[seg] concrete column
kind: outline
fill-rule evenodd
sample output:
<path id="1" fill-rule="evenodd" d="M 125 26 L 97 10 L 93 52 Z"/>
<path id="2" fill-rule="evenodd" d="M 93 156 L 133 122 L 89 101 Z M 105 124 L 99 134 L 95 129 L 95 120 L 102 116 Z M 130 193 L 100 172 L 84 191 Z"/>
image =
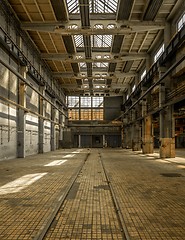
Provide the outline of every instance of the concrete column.
<path id="1" fill-rule="evenodd" d="M 175 123 L 173 115 L 173 106 L 168 106 L 160 112 L 160 157 L 163 158 L 171 158 L 175 157 Z"/>
<path id="2" fill-rule="evenodd" d="M 38 133 L 38 153 L 43 153 L 44 151 L 44 119 L 41 117 L 39 117 Z M 44 117 L 44 100 L 40 95 L 39 98 L 39 114 Z M 40 86 L 39 91 L 40 89 L 41 94 L 45 95 L 45 86 Z"/>
<path id="3" fill-rule="evenodd" d="M 25 156 L 25 140 L 26 122 L 26 117 L 25 110 L 18 108 L 17 117 L 17 157 L 20 158 L 24 158 Z M 26 93 L 25 95 L 26 89 L 26 85 L 20 80 L 19 84 L 18 97 L 18 102 L 22 107 L 26 107 Z M 21 75 L 25 78 L 26 78 L 27 68 L 25 67 L 21 67 L 20 72 Z"/>
<path id="4" fill-rule="evenodd" d="M 55 139 L 56 141 L 55 136 L 55 125 L 53 121 L 55 121 L 55 118 L 56 110 L 52 105 L 51 107 L 51 138 L 50 142 L 51 150 L 52 151 L 56 150 L 55 143 Z M 52 99 L 52 101 L 55 105 L 56 104 L 56 100 L 54 99 Z"/>
<path id="5" fill-rule="evenodd" d="M 131 125 L 127 125 L 125 129 L 125 134 L 126 148 L 132 148 L 132 135 L 131 137 L 132 133 L 131 130 L 132 132 Z"/>
<path id="6" fill-rule="evenodd" d="M 127 115 L 125 115 L 122 120 L 123 123 L 121 131 L 122 143 L 122 148 L 126 148 L 126 129 L 127 119 Z"/>
<path id="7" fill-rule="evenodd" d="M 81 135 L 79 133 L 78 138 L 78 143 L 79 143 L 78 147 L 81 148 Z"/>
<path id="8" fill-rule="evenodd" d="M 160 157 L 162 158 L 169 157 L 175 157 L 175 121 L 173 115 L 173 106 L 169 106 L 164 108 L 160 111 L 159 117 L 160 125 Z M 163 105 L 165 102 L 166 95 L 166 91 L 170 91 L 170 78 L 167 77 L 160 85 L 159 88 L 159 107 L 163 107 Z M 166 67 L 160 67 L 159 70 L 159 77 L 161 77 L 165 72 L 167 70 Z M 168 26 L 166 30 L 170 31 Z M 170 35 L 166 36 L 169 37 L 169 36 Z"/>
<path id="9" fill-rule="evenodd" d="M 105 135 L 103 133 L 103 147 L 106 147 Z"/>
<path id="10" fill-rule="evenodd" d="M 62 146 L 63 135 L 64 129 L 64 123 L 65 119 L 64 121 L 64 115 L 63 114 L 59 112 L 59 148 L 63 147 Z"/>
<path id="11" fill-rule="evenodd" d="M 141 123 L 137 122 L 133 125 L 133 131 L 132 146 L 132 150 L 135 151 L 140 151 L 141 149 L 141 129 L 140 124 Z"/>
<path id="12" fill-rule="evenodd" d="M 151 153 L 153 153 L 153 148 L 154 150 L 153 143 L 153 133 L 152 120 L 152 116 L 150 115 L 145 117 L 143 122 L 142 137 L 142 149 L 144 154 Z"/>
<path id="13" fill-rule="evenodd" d="M 165 99 L 165 84 L 163 83 L 162 82 L 159 86 L 159 107 L 162 107 L 163 103 L 164 105 Z"/>

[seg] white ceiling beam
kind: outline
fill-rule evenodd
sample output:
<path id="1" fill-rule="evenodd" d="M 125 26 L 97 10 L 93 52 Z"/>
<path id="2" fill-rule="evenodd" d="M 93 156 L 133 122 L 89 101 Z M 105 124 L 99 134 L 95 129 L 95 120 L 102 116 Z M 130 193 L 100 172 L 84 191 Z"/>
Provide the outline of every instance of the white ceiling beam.
<path id="1" fill-rule="evenodd" d="M 96 91 L 105 90 L 113 90 L 118 89 L 127 88 L 129 84 L 128 83 L 125 83 L 121 84 L 112 84 L 109 88 L 107 85 L 101 86 L 100 84 L 98 88 L 94 86 L 92 89 Z M 82 85 L 83 86 L 79 86 L 76 84 L 61 84 L 62 89 L 63 88 L 72 89 L 84 90 L 88 90 L 89 89 L 88 85 L 87 87 Z"/>
<path id="2" fill-rule="evenodd" d="M 165 26 L 165 22 L 163 21 L 153 22 L 155 21 L 142 21 L 124 20 L 118 21 L 114 20 L 110 20 L 103 19 L 99 20 L 90 20 L 91 28 L 94 28 L 96 24 L 97 25 L 102 25 L 104 29 L 108 27 L 108 29 L 110 25 L 114 25 L 116 28 L 125 27 L 123 26 L 132 27 L 155 27 L 164 28 Z M 21 24 L 22 27 L 26 28 L 27 27 L 34 28 L 40 27 L 41 29 L 43 28 L 54 29 L 58 27 L 63 28 L 72 28 L 75 26 L 74 25 L 79 28 L 81 28 L 81 20 L 72 20 L 68 21 L 45 21 L 23 22 Z"/>
<path id="3" fill-rule="evenodd" d="M 67 73 L 61 72 L 53 72 L 52 75 L 54 78 L 62 77 L 63 78 L 80 79 L 91 79 L 89 80 L 94 79 L 115 79 L 120 78 L 133 77 L 137 76 L 137 73 L 133 71 L 132 72 L 124 73 L 120 72 L 110 73 L 108 73 L 112 75 L 110 76 L 111 75 L 103 77 L 94 75 L 92 77 L 82 76 L 74 76 L 74 74 L 70 72 L 65 72 Z"/>
<path id="4" fill-rule="evenodd" d="M 103 24 L 103 28 L 102 29 L 98 29 L 93 27 L 95 25 L 91 25 L 91 28 L 83 29 L 80 24 L 78 26 L 75 20 L 73 24 L 70 20 L 70 22 L 34 22 L 30 23 L 30 22 L 21 24 L 22 29 L 32 31 L 48 32 L 61 34 L 62 35 L 81 35 L 79 34 L 86 35 L 103 35 L 107 34 L 114 35 L 114 34 L 121 35 L 133 33 L 137 32 L 150 31 L 155 30 L 164 29 L 165 25 L 164 23 L 152 22 L 144 21 L 140 22 L 134 21 L 122 21 L 118 23 L 118 22 L 114 21 L 114 23 L 110 22 L 108 23 L 110 24 L 114 24 L 116 28 L 107 28 L 108 24 Z M 76 24 L 78 28 L 71 28 L 70 25 L 73 25 Z"/>
<path id="5" fill-rule="evenodd" d="M 103 58 L 103 56 L 100 58 L 96 58 L 86 59 L 82 54 L 82 58 L 78 58 L 78 55 L 70 56 L 67 54 L 49 53 L 44 53 L 40 55 L 43 59 L 50 60 L 59 61 L 63 61 L 67 63 L 84 63 L 82 62 L 91 63 L 107 62 L 110 63 L 117 63 L 125 61 L 129 61 L 136 60 L 145 59 L 147 58 L 147 54 L 130 54 L 124 55 L 117 57 L 118 56 L 107 58 Z M 101 56 L 100 54 L 99 56 Z"/>

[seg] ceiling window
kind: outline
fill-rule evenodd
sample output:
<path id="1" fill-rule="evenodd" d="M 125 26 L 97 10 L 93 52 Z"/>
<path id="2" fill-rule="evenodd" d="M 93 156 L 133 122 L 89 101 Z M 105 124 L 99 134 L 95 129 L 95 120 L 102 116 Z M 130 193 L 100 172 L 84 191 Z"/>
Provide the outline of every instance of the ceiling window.
<path id="1" fill-rule="evenodd" d="M 117 10 L 118 0 L 89 0 L 89 5 L 90 13 L 116 13 Z M 68 9 L 68 12 L 71 14 L 75 14 L 80 12 L 79 7 L 79 1 L 77 0 L 66 0 L 67 5 Z"/>
<path id="2" fill-rule="evenodd" d="M 114 13 L 118 10 L 117 9 L 118 0 L 91 0 L 89 1 L 90 3 L 90 13 Z"/>
<path id="3" fill-rule="evenodd" d="M 109 63 L 107 62 L 95 62 L 97 63 L 93 63 L 93 68 L 107 68 Z"/>
<path id="4" fill-rule="evenodd" d="M 181 17 L 177 23 L 177 30 L 180 31 L 185 24 L 185 12 Z"/>
<path id="5" fill-rule="evenodd" d="M 99 48 L 111 47 L 113 36 L 111 35 L 93 35 L 95 36 L 91 36 L 92 47 L 101 47 Z"/>
<path id="6" fill-rule="evenodd" d="M 157 61 L 160 57 L 164 51 L 164 44 L 162 44 L 162 45 L 158 50 L 154 56 L 154 62 L 158 62 Z"/>
<path id="7" fill-rule="evenodd" d="M 74 40 L 76 47 L 84 47 L 83 36 L 81 35 L 74 35 Z"/>
<path id="8" fill-rule="evenodd" d="M 86 63 L 84 62 L 80 62 L 79 64 L 80 68 L 84 68 L 82 69 L 86 68 Z"/>
<path id="9" fill-rule="evenodd" d="M 103 29 L 104 28 L 103 24 L 97 24 L 93 26 L 95 27 L 93 28 L 98 29 Z"/>
<path id="10" fill-rule="evenodd" d="M 76 14 L 74 13 L 79 13 L 79 5 L 78 0 L 66 0 L 69 13 L 71 13 Z"/>

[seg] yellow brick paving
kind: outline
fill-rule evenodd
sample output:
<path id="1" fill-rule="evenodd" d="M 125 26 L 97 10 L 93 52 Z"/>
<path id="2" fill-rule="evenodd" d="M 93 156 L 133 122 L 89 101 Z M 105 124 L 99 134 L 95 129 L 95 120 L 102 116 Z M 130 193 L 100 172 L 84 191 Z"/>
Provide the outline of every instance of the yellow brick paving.
<path id="1" fill-rule="evenodd" d="M 151 239 L 160 240 L 185 240 L 185 169 L 183 165 L 181 169 L 177 164 L 175 164 L 167 161 L 141 155 L 137 155 L 127 150 L 119 150 L 115 151 L 108 150 L 110 151 L 101 151 L 101 155 L 110 178 L 111 183 L 113 187 L 119 203 L 121 211 L 124 217 L 131 240 L 153 240 Z M 179 174 L 183 177 L 163 177 L 162 173 L 172 173 Z"/>
<path id="2" fill-rule="evenodd" d="M 12 181 L 24 175 L 34 173 L 47 172 L 47 175 L 35 182 L 31 185 L 17 193 L 11 193 L 3 195 L 0 194 L 0 239 L 3 240 L 7 239 L 14 240 L 33 239 L 36 235 L 41 227 L 45 225 L 54 207 L 60 196 L 65 190 L 71 180 L 84 160 L 87 153 L 77 154 L 78 157 L 73 157 L 60 166 L 45 167 L 44 165 L 55 160 L 60 159 L 70 152 L 62 151 L 56 151 L 56 152 L 32 156 L 25 159 L 14 159 L 0 162 L 0 186 Z"/>
<path id="3" fill-rule="evenodd" d="M 61 210 L 54 221 L 51 230 L 45 238 L 49 240 L 70 239 L 79 239 L 83 240 L 94 239 L 122 239 L 115 211 L 102 167 L 99 161 L 97 152 L 100 151 L 106 169 L 110 178 L 111 184 L 114 190 L 130 236 L 130 240 L 185 240 L 185 167 L 183 160 L 184 153 L 182 153 L 180 166 L 177 159 L 170 160 L 162 160 L 148 155 L 142 155 L 128 150 L 118 149 L 92 149 L 90 157 L 86 162 L 82 171 L 79 175 Z M 45 167 L 44 165 L 56 160 L 60 160 L 65 159 L 65 155 L 70 154 L 73 150 L 61 150 L 50 153 L 28 157 L 25 159 L 17 159 L 4 161 L 0 162 L 0 187 L 26 174 L 41 173 L 47 172 L 47 174 L 36 182 L 17 193 L 12 193 L 4 195 L 0 195 L 0 240 L 32 240 L 38 233 L 39 229 L 45 225 L 49 217 L 59 198 L 64 192 L 87 155 L 87 150 L 82 151 L 59 166 Z M 181 174 L 180 177 L 164 177 L 163 173 Z"/>
<path id="4" fill-rule="evenodd" d="M 78 177 L 70 193 L 64 203 L 62 210 L 58 213 L 56 218 L 53 223 L 50 230 L 45 238 L 46 240 L 69 239 L 74 239 L 85 240 L 92 239 L 96 240 L 123 239 L 120 226 L 119 226 L 116 214 L 109 189 L 101 163 L 98 157 L 98 154 L 96 150 L 93 150 L 90 156 L 86 162 L 84 167 L 81 173 Z"/>

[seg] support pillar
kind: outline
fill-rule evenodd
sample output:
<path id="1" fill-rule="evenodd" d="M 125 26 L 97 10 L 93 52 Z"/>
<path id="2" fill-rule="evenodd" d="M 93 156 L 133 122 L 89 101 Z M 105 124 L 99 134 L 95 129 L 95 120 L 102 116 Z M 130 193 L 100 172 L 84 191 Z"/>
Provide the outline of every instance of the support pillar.
<path id="1" fill-rule="evenodd" d="M 126 147 L 127 149 L 132 148 L 132 144 L 131 133 L 131 125 L 127 125 L 125 129 L 125 135 Z"/>
<path id="2" fill-rule="evenodd" d="M 59 112 L 59 148 L 63 147 L 62 146 L 63 136 L 64 129 L 64 125 L 65 119 L 63 118 L 65 118 L 64 114 L 63 114 Z"/>
<path id="3" fill-rule="evenodd" d="M 132 146 L 132 150 L 135 151 L 140 151 L 141 149 L 141 130 L 139 122 L 136 122 L 133 126 L 133 131 Z"/>
<path id="4" fill-rule="evenodd" d="M 144 154 L 151 153 L 153 153 L 153 148 L 154 150 L 153 143 L 153 135 L 152 120 L 152 116 L 150 115 L 144 118 L 143 125 L 143 127 L 142 131 L 143 129 L 142 140 L 142 149 Z"/>
<path id="5" fill-rule="evenodd" d="M 54 106 L 51 106 L 51 142 L 50 140 L 51 151 L 55 151 L 56 150 L 56 146 L 55 141 L 56 140 L 55 137 L 56 139 L 55 134 L 55 122 L 54 124 L 55 118 L 56 110 Z M 52 101 L 55 105 L 55 99 L 54 99 Z"/>
<path id="6" fill-rule="evenodd" d="M 20 108 L 18 108 L 17 117 L 17 157 L 20 158 L 24 158 L 25 156 L 25 140 L 26 122 L 26 117 L 25 110 Z M 25 95 L 26 89 L 26 85 L 20 79 L 18 88 L 18 102 L 22 107 L 26 107 L 26 93 Z M 23 77 L 26 78 L 27 68 L 25 67 L 21 67 L 20 72 Z"/>
<path id="7" fill-rule="evenodd" d="M 168 106 L 160 112 L 160 157 L 163 158 L 174 158 L 175 156 L 175 126 L 173 114 L 173 106 Z"/>
<path id="8" fill-rule="evenodd" d="M 39 114 L 42 116 L 40 117 L 39 118 L 38 133 L 38 153 L 44 153 L 44 119 L 42 117 L 44 117 L 44 100 L 40 95 L 39 98 Z M 45 92 L 45 86 L 40 86 L 40 89 L 39 89 L 42 95 L 43 94 L 44 96 Z"/>
<path id="9" fill-rule="evenodd" d="M 79 142 L 78 148 L 81 148 L 81 135 L 79 133 L 78 138 L 78 144 Z"/>

